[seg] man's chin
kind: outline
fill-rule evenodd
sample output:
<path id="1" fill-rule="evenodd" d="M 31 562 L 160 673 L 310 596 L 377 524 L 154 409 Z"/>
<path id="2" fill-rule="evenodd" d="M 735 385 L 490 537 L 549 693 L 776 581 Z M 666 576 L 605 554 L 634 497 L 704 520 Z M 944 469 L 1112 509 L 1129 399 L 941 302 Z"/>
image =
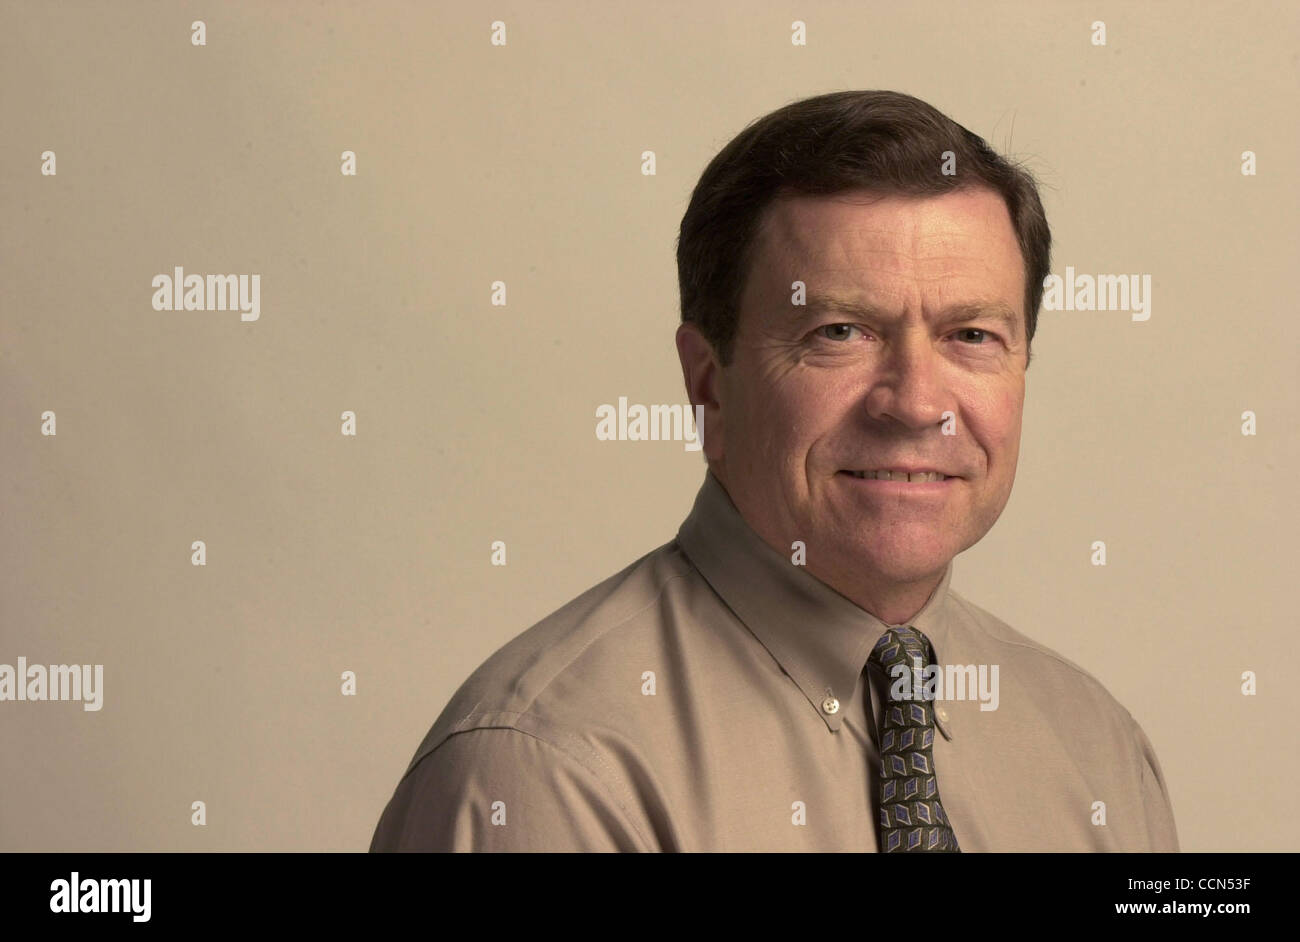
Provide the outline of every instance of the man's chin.
<path id="1" fill-rule="evenodd" d="M 926 547 L 913 544 L 904 546 L 848 546 L 840 566 L 859 578 L 868 578 L 898 585 L 926 581 L 945 568 L 953 555 L 944 547 L 933 546 Z"/>

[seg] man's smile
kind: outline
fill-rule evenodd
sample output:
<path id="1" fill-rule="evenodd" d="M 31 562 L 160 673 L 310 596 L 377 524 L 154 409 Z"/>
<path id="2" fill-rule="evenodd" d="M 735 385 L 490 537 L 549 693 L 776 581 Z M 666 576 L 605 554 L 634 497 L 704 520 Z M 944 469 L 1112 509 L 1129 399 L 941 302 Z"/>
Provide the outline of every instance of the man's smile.
<path id="1" fill-rule="evenodd" d="M 869 494 L 918 496 L 945 496 L 957 478 L 946 476 L 938 472 L 920 472 L 915 474 L 865 471 L 841 470 L 835 476 L 844 480 L 856 491 Z"/>
<path id="2" fill-rule="evenodd" d="M 909 469 L 905 470 L 893 469 L 870 469 L 866 470 L 846 470 L 841 473 L 847 473 L 859 478 L 868 479 L 903 481 L 940 481 L 948 479 L 950 475 L 931 469 Z"/>

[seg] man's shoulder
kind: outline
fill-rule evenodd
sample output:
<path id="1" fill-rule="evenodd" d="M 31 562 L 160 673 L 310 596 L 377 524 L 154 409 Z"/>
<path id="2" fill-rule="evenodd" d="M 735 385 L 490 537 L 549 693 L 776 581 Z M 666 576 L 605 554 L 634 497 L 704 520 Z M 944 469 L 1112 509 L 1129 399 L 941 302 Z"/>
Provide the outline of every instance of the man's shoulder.
<path id="1" fill-rule="evenodd" d="M 1115 725 L 1127 729 L 1137 724 L 1132 715 L 1095 675 L 1058 651 L 1014 628 L 1002 619 L 956 592 L 951 593 L 957 612 L 967 626 L 985 639 L 990 651 L 996 651 L 1004 663 L 1000 665 L 1001 682 L 1015 684 L 1041 698 L 1044 709 L 1063 708 L 1093 723 L 1107 715 Z"/>
<path id="2" fill-rule="evenodd" d="M 456 690 L 414 755 L 407 771 L 455 734 L 481 729 L 510 729 L 541 739 L 564 751 L 586 739 L 585 728 L 605 715 L 600 706 L 609 701 L 613 686 L 626 687 L 637 679 L 627 674 L 638 653 L 657 650 L 666 595 L 688 589 L 697 572 L 674 540 L 660 546 L 585 591 L 496 649 Z"/>

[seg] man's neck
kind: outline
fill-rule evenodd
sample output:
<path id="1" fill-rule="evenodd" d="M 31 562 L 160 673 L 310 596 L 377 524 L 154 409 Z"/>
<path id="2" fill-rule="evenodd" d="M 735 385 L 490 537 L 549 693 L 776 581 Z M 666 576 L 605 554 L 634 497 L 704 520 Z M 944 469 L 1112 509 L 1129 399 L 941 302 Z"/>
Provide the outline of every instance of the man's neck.
<path id="1" fill-rule="evenodd" d="M 888 582 L 863 577 L 860 571 L 852 574 L 816 568 L 811 565 L 805 568 L 811 575 L 832 588 L 887 625 L 908 624 L 925 606 L 942 580 L 946 568 L 917 581 L 904 583 Z"/>

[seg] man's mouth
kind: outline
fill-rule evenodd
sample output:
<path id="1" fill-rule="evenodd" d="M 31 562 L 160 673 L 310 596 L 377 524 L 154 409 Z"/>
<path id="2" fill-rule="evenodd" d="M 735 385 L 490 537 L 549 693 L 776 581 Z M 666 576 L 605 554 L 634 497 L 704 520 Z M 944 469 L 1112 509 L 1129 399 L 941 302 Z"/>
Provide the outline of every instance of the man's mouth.
<path id="1" fill-rule="evenodd" d="M 889 480 L 903 482 L 935 482 L 947 480 L 949 476 L 937 471 L 921 471 L 911 472 L 887 469 L 878 470 L 847 470 L 840 472 L 862 479 Z"/>

